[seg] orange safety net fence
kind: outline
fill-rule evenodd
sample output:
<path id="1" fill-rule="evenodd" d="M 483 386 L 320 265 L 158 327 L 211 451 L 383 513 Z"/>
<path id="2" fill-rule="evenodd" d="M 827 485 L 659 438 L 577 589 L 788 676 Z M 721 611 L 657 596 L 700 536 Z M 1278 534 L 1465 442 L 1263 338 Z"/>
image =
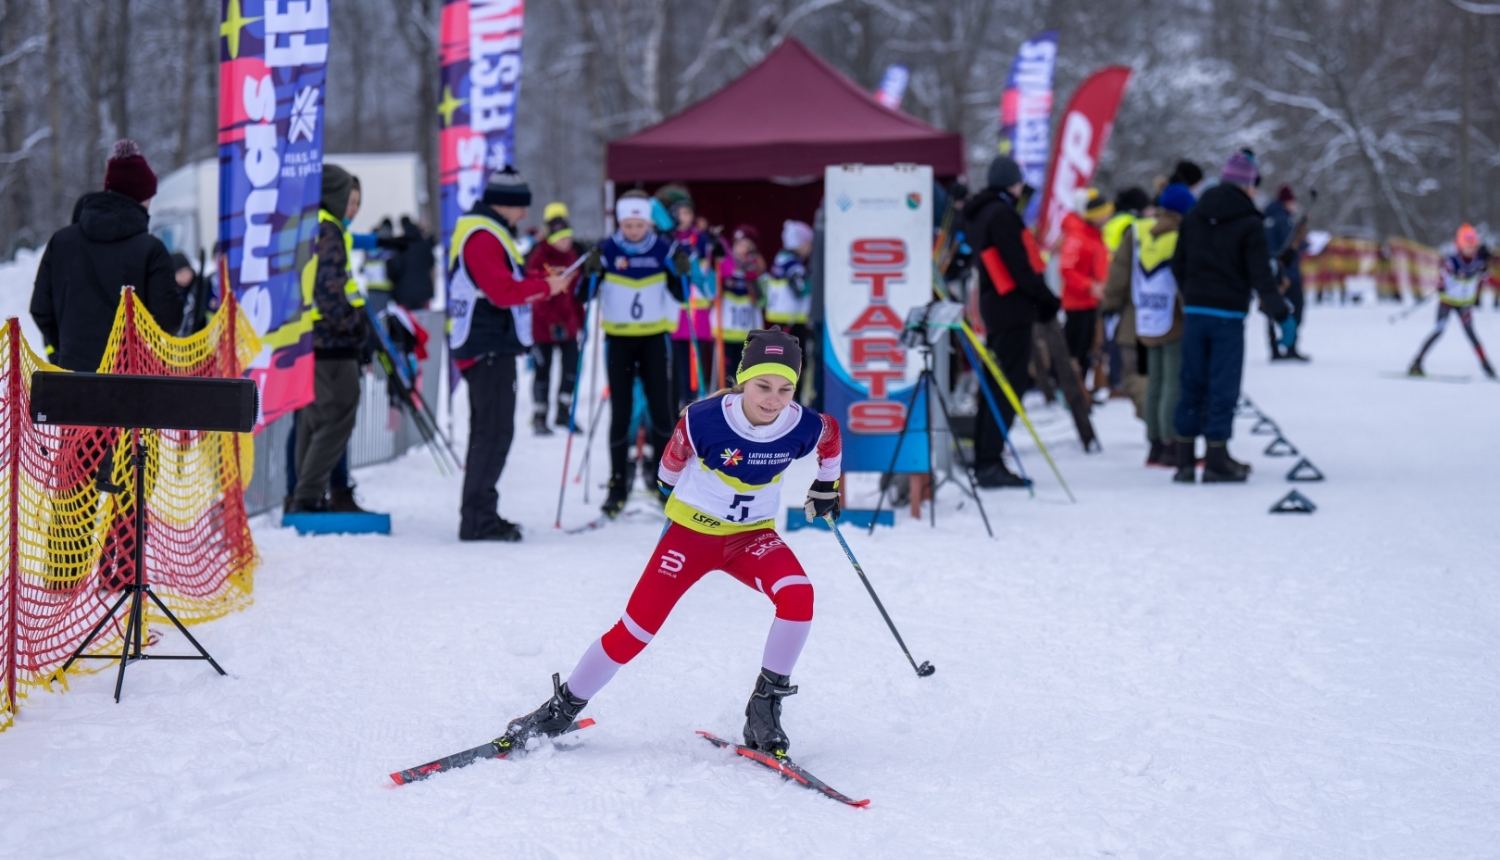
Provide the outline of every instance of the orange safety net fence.
<path id="1" fill-rule="evenodd" d="M 130 467 L 131 433 L 115 429 L 37 425 L 30 420 L 30 378 L 36 370 L 54 370 L 23 341 L 18 321 L 11 318 L 0 333 L 0 495 L 0 552 L 0 730 L 8 726 L 28 689 L 68 682 L 60 670 L 118 598 L 122 585 L 134 579 L 135 503 Z M 249 605 L 256 555 L 243 502 L 243 488 L 250 478 L 253 448 L 248 434 L 165 431 L 144 432 L 147 527 L 144 578 L 184 624 L 202 623 Z M 238 378 L 261 347 L 257 335 L 230 295 L 204 330 L 188 338 L 173 338 L 160 329 L 131 290 L 124 291 L 100 372 Z M 127 614 L 123 611 L 107 624 L 86 653 L 120 653 Z M 147 624 L 167 622 L 147 603 Z M 88 663 L 79 661 L 67 673 L 90 671 Z"/>

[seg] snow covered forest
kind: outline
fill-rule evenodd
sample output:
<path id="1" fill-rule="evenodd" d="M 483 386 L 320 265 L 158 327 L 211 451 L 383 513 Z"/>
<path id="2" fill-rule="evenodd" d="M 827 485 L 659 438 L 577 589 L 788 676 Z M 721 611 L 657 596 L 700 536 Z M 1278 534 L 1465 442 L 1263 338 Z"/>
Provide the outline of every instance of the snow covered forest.
<path id="1" fill-rule="evenodd" d="M 903 109 L 939 127 L 964 133 L 972 165 L 983 164 L 995 150 L 998 98 L 1017 45 L 1040 29 L 1060 30 L 1056 111 L 1086 73 L 1106 64 L 1127 64 L 1136 70 L 1098 178 L 1105 190 L 1147 182 L 1182 157 L 1215 166 L 1236 146 L 1256 149 L 1270 182 L 1317 187 L 1324 198 L 1316 217 L 1320 227 L 1372 239 L 1398 234 L 1437 244 L 1459 219 L 1500 226 L 1500 86 L 1500 4 L 1450 0 L 1025 0 L 550 0 L 528 4 L 517 139 L 519 163 L 541 198 L 567 200 L 585 233 L 599 230 L 603 144 L 687 107 L 741 72 L 792 34 L 871 90 L 889 63 L 904 63 L 913 72 Z M 159 174 L 214 153 L 219 0 L 0 0 L 0 256 L 38 245 L 63 222 L 78 194 L 101 186 L 107 148 L 117 137 L 136 137 Z M 329 152 L 410 150 L 422 154 L 435 188 L 438 18 L 442 0 L 334 0 L 325 146 Z"/>

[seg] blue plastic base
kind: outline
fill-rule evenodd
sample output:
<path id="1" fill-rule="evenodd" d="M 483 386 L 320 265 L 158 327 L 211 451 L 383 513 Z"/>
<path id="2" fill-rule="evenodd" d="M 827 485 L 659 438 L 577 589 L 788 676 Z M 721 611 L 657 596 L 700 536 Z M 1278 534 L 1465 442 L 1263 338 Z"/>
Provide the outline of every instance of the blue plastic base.
<path id="1" fill-rule="evenodd" d="M 301 535 L 316 534 L 389 534 L 391 530 L 391 521 L 389 513 L 306 513 L 284 514 L 282 518 L 282 527 L 294 527 Z"/>
<path id="2" fill-rule="evenodd" d="M 813 528 L 830 531 L 829 525 L 820 518 L 809 522 L 804 509 L 800 508 L 789 508 L 787 514 L 787 531 L 796 531 L 806 528 Z M 873 510 L 843 510 L 839 520 L 840 525 L 855 528 L 869 528 L 875 513 Z M 884 509 L 880 514 L 877 525 L 894 527 L 895 519 L 894 511 Z"/>

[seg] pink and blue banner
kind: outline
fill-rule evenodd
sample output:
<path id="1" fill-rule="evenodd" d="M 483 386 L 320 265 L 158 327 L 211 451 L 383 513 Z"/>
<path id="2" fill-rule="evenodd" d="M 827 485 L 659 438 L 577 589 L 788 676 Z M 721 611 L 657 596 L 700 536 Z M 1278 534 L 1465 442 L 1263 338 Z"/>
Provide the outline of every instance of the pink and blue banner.
<path id="1" fill-rule="evenodd" d="M 1053 80 L 1057 48 L 1058 32 L 1049 30 L 1038 34 L 1022 44 L 1012 65 L 1001 100 L 1000 152 L 1013 158 L 1021 167 L 1026 183 L 1036 189 L 1042 188 L 1048 164 L 1050 137 L 1050 118 L 1053 101 Z M 1033 196 L 1025 214 L 1028 225 L 1035 223 L 1038 215 L 1040 194 Z"/>
<path id="2" fill-rule="evenodd" d="M 248 375 L 261 387 L 262 426 L 312 401 L 314 393 L 310 301 L 302 286 L 303 270 L 311 261 L 321 192 L 324 99 L 329 41 L 329 0 L 222 0 L 220 37 L 219 176 L 219 245 L 216 253 L 221 281 L 232 290 L 266 347 L 254 360 Z"/>
<path id="3" fill-rule="evenodd" d="M 446 0 L 442 13 L 440 35 L 441 96 L 439 106 L 439 150 L 442 241 L 446 247 L 457 219 L 481 197 L 489 173 L 514 162 L 514 120 L 521 73 L 524 0 Z"/>

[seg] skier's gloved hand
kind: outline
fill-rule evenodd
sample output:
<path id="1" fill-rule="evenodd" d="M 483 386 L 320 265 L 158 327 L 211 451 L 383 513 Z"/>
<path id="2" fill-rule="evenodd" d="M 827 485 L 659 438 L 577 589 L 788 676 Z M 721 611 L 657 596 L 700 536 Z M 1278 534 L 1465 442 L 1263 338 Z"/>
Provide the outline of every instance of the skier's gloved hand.
<path id="1" fill-rule="evenodd" d="M 404 251 L 408 249 L 410 242 L 410 238 L 405 236 L 388 236 L 390 237 L 377 236 L 375 244 L 380 248 L 400 251 Z"/>
<path id="2" fill-rule="evenodd" d="M 688 276 L 691 272 L 691 258 L 686 250 L 679 248 L 673 256 L 672 261 L 675 273 L 681 276 Z"/>
<path id="3" fill-rule="evenodd" d="M 1297 323 L 1295 317 L 1288 315 L 1280 324 L 1280 337 L 1278 343 L 1282 348 L 1289 349 L 1293 347 L 1296 341 L 1297 327 Z"/>
<path id="4" fill-rule="evenodd" d="M 591 276 L 601 274 L 604 270 L 604 266 L 602 262 L 602 254 L 600 249 L 597 245 L 589 253 L 582 265 L 583 271 Z"/>
<path id="5" fill-rule="evenodd" d="M 804 508 L 805 514 L 811 520 L 827 516 L 834 520 L 838 519 L 841 513 L 837 480 L 830 481 L 816 480 L 810 486 Z"/>
<path id="6" fill-rule="evenodd" d="M 667 483 L 659 477 L 657 479 L 657 487 L 661 495 L 661 499 L 664 504 L 670 497 L 675 489 L 673 485 Z"/>

